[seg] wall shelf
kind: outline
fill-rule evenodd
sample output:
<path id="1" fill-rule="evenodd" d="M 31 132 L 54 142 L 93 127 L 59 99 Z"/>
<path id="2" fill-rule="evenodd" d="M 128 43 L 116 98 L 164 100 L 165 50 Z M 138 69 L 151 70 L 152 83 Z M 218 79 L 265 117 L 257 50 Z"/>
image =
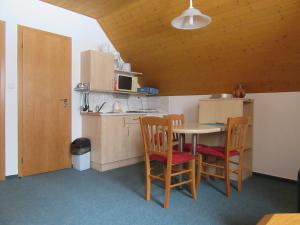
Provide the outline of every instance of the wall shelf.
<path id="1" fill-rule="evenodd" d="M 72 90 L 82 93 L 108 93 L 117 94 L 128 95 L 145 96 L 155 96 L 155 94 L 151 94 L 138 92 L 124 91 L 105 90 L 91 89 L 93 90 L 87 89 L 89 88 L 83 89 L 85 88 L 78 88 L 76 87 Z"/>
<path id="2" fill-rule="evenodd" d="M 116 74 L 121 74 L 135 76 L 140 76 L 143 74 L 139 72 L 130 72 L 114 69 L 116 70 L 114 70 Z"/>
<path id="3" fill-rule="evenodd" d="M 145 96 L 154 96 L 153 94 L 143 93 L 133 92 L 127 91 L 129 92 L 123 91 L 103 90 L 97 90 L 94 89 L 85 91 L 84 92 L 95 93 L 106 93 L 117 94 L 128 95 Z M 80 89 L 74 88 L 74 91 L 83 92 L 82 90 Z"/>
<path id="4" fill-rule="evenodd" d="M 84 93 L 88 93 L 89 91 L 89 89 L 85 88 L 87 89 L 83 88 L 77 88 L 77 87 L 73 89 L 75 91 Z"/>

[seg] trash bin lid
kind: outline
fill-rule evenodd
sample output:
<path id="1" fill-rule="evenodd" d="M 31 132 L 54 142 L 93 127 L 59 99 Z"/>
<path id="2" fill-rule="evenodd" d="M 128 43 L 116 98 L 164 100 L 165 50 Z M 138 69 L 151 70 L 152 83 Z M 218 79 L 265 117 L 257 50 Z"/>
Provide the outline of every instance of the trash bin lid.
<path id="1" fill-rule="evenodd" d="M 81 155 L 90 151 L 91 151 L 91 144 L 89 139 L 87 138 L 78 138 L 74 140 L 71 144 L 71 154 L 76 155 Z"/>

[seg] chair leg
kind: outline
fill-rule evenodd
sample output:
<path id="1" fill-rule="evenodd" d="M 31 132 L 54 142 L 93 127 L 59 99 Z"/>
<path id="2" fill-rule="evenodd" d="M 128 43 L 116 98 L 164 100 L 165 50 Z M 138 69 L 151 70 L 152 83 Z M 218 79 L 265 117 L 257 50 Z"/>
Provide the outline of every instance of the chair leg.
<path id="1" fill-rule="evenodd" d="M 163 176 L 166 177 L 166 166 L 167 165 L 163 164 Z"/>
<path id="2" fill-rule="evenodd" d="M 146 200 L 149 201 L 151 197 L 150 198 L 151 194 L 151 184 L 150 171 L 151 169 L 149 160 L 146 160 Z"/>
<path id="3" fill-rule="evenodd" d="M 195 185 L 195 159 L 190 161 L 189 162 L 189 169 L 191 169 L 190 175 L 190 179 L 193 181 L 190 183 L 190 187 L 193 199 L 196 199 L 197 197 Z"/>
<path id="4" fill-rule="evenodd" d="M 229 166 L 229 161 L 227 158 L 225 161 L 225 177 L 226 189 L 226 193 L 227 197 L 230 197 L 231 195 L 230 185 L 230 181 Z"/>
<path id="5" fill-rule="evenodd" d="M 164 208 L 168 208 L 169 206 L 169 200 L 171 185 L 171 169 L 172 171 L 171 165 L 167 165 L 167 167 L 165 175 L 165 195 L 164 204 Z"/>
<path id="6" fill-rule="evenodd" d="M 207 173 L 208 173 L 209 169 L 209 166 L 207 165 L 205 166 L 203 166 L 204 171 Z M 205 174 L 205 177 L 206 181 L 209 181 L 210 176 L 208 174 Z M 205 156 L 205 161 L 208 162 L 208 158 L 207 160 L 208 156 Z"/>
<path id="7" fill-rule="evenodd" d="M 198 163 L 197 170 L 196 185 L 197 190 L 200 184 L 202 173 L 201 175 L 202 171 L 202 155 L 200 154 L 198 154 L 197 159 Z"/>
<path id="8" fill-rule="evenodd" d="M 220 176 L 224 175 L 223 174 L 223 169 L 216 167 L 216 174 Z M 222 161 L 218 160 L 216 160 L 216 165 L 218 166 L 222 166 Z"/>
<path id="9" fill-rule="evenodd" d="M 238 168 L 239 166 L 238 171 L 238 192 L 241 192 L 242 190 L 242 174 L 243 162 L 243 158 L 241 154 L 239 158 L 239 163 Z"/>

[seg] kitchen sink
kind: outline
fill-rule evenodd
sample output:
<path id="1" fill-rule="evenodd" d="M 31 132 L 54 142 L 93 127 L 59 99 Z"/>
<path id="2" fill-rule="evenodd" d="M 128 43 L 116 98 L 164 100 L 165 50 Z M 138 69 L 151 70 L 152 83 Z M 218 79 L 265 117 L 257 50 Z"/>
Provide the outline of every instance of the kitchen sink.
<path id="1" fill-rule="evenodd" d="M 155 109 L 144 109 L 142 110 L 131 110 L 125 112 L 127 113 L 159 113 L 159 111 Z"/>

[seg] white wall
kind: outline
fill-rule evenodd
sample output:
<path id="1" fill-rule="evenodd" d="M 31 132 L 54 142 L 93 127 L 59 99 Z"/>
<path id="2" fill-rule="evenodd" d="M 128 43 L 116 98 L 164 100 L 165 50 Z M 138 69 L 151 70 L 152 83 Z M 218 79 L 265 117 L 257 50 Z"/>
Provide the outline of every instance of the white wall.
<path id="1" fill-rule="evenodd" d="M 13 175 L 18 173 L 17 164 L 18 163 L 17 156 L 18 152 L 17 125 L 17 25 L 19 24 L 46 31 L 72 37 L 72 84 L 73 88 L 80 81 L 80 52 L 89 49 L 97 49 L 105 43 L 110 43 L 107 37 L 94 19 L 57 7 L 48 4 L 37 0 L 0 0 L 0 20 L 6 21 L 6 175 Z M 79 95 L 73 91 L 72 96 L 73 101 L 72 108 L 72 139 L 81 136 L 81 118 L 79 112 Z"/>
<path id="2" fill-rule="evenodd" d="M 261 173 L 296 180 L 298 168 L 300 170 L 300 134 L 299 130 L 300 124 L 300 92 L 292 92 L 288 93 L 270 93 L 248 94 L 247 98 L 254 98 L 254 142 L 253 165 L 253 171 Z M 185 121 L 198 121 L 198 103 L 199 99 L 209 97 L 202 95 L 196 96 L 176 96 L 166 97 L 169 101 L 168 105 L 169 113 L 185 113 Z"/>
<path id="3" fill-rule="evenodd" d="M 300 92 L 292 92 L 288 93 L 276 93 L 252 94 L 247 96 L 255 100 L 254 107 L 254 148 L 253 163 L 254 171 L 265 174 L 291 179 L 296 180 L 298 171 L 300 168 L 300 133 L 299 129 L 300 125 Z"/>

